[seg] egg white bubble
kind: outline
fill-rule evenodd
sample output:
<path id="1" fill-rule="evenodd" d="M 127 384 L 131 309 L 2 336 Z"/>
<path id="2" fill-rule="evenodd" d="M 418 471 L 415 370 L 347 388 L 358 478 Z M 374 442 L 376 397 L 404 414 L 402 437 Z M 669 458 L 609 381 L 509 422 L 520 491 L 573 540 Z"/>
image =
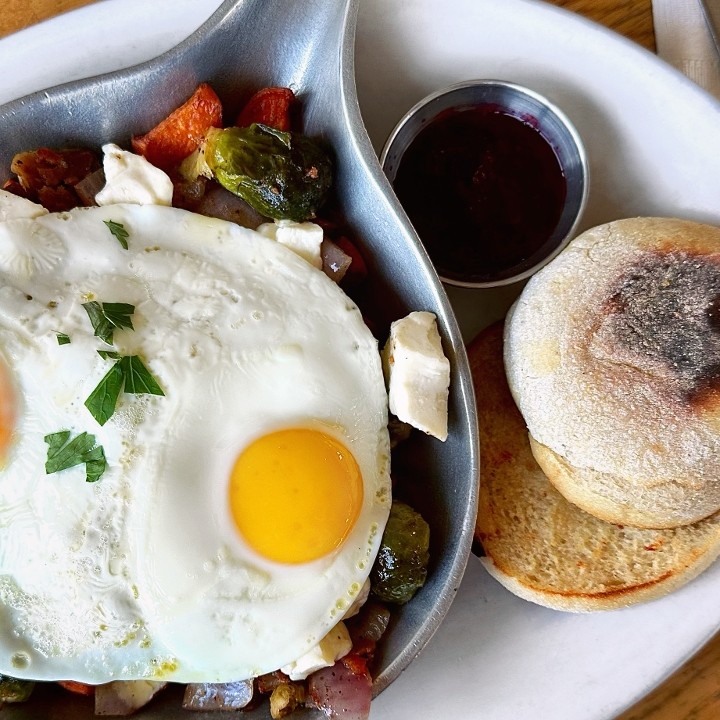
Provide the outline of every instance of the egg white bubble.
<path id="1" fill-rule="evenodd" d="M 166 207 L 119 205 L 0 222 L 0 360 L 5 363 L 16 403 L 15 437 L 0 475 L 0 674 L 37 679 L 72 679 L 93 683 L 119 679 L 158 678 L 182 682 L 226 682 L 272 671 L 302 656 L 342 617 L 369 573 L 390 507 L 387 401 L 377 344 L 353 302 L 321 272 L 275 241 L 233 224 Z M 363 476 L 364 498 L 356 524 L 339 550 L 311 563 L 288 565 L 265 560 L 244 543 L 229 512 L 228 482 L 237 457 L 248 444 L 264 434 L 289 427 L 316 428 L 341 441 L 354 455 Z M 117 411 L 102 428 L 83 404 L 113 363 L 96 352 L 109 347 L 97 338 L 82 303 L 90 301 L 132 303 L 134 330 L 114 330 L 114 348 L 123 355 L 140 354 L 166 395 L 121 395 Z M 45 474 L 46 435 L 62 430 L 92 433 L 104 449 L 109 467 L 97 483 L 86 483 L 84 464 L 50 475 Z M 121 222 L 129 233 L 125 250 L 103 221 Z M 58 344 L 58 332 L 70 336 L 70 344 Z"/>

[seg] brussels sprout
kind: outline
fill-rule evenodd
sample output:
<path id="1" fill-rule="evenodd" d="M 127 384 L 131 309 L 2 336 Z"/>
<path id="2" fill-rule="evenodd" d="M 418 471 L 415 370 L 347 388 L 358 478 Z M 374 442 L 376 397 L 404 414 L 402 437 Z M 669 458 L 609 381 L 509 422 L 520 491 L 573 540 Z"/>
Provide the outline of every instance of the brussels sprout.
<path id="1" fill-rule="evenodd" d="M 423 586 L 427 575 L 427 566 L 429 558 L 429 526 L 419 513 L 406 504 L 396 501 L 392 506 L 377 558 L 370 576 L 372 592 L 382 601 L 400 604 L 408 602 L 419 588 Z"/>
<path id="2" fill-rule="evenodd" d="M 206 137 L 204 149 L 204 161 L 216 180 L 227 189 L 242 198 L 261 214 L 269 218 L 303 221 L 313 217 L 326 198 L 332 179 L 331 161 L 321 148 L 309 138 L 300 134 L 280 131 L 258 123 L 245 127 L 231 127 L 221 130 L 211 129 Z"/>
<path id="3" fill-rule="evenodd" d="M 5 703 L 17 703 L 26 701 L 30 696 L 35 684 L 33 681 L 21 680 L 6 676 L 0 675 L 0 706 Z"/>

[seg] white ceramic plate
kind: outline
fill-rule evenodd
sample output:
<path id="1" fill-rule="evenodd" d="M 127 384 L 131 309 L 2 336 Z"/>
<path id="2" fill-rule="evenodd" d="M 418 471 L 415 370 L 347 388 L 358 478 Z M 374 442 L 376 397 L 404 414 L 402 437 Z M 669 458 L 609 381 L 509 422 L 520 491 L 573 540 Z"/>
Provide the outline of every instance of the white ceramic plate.
<path id="1" fill-rule="evenodd" d="M 720 105 L 671 68 L 628 41 L 564 11 L 530 0 L 362 0 L 358 27 L 357 70 L 361 108 L 377 150 L 400 116 L 421 97 L 448 83 L 471 78 L 501 78 L 525 84 L 548 96 L 572 118 L 587 144 L 593 181 L 584 227 L 624 216 L 645 214 L 676 215 L 720 224 Z M 720 627 L 720 563 L 682 590 L 649 605 L 603 614 L 568 616 L 521 601 L 502 589 L 473 558 L 447 619 L 420 657 L 373 703 L 373 720 L 421 720 L 442 717 L 494 720 L 609 720 L 650 690 L 687 658 Z M 218 7 L 220 0 L 107 0 L 0 40 L 0 67 L 7 68 L 0 91 L 0 102 L 67 80 L 127 66 L 155 56 L 185 37 Z M 518 288 L 490 292 L 449 289 L 467 339 L 505 310 Z"/>

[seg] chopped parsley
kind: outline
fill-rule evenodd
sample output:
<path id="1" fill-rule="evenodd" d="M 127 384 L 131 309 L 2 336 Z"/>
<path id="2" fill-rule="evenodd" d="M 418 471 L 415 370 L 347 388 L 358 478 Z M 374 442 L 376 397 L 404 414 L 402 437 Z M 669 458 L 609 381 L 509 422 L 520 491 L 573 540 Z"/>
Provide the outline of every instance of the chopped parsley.
<path id="1" fill-rule="evenodd" d="M 132 394 L 150 394 L 164 396 L 163 390 L 137 355 L 131 356 L 120 356 L 86 400 L 85 405 L 100 425 L 104 425 L 114 412 L 120 393 L 124 392 Z M 108 357 L 113 357 L 109 352 Z"/>
<path id="2" fill-rule="evenodd" d="M 143 363 L 139 356 L 134 355 L 132 356 L 125 356 L 121 358 L 118 364 L 122 366 L 124 378 L 124 392 L 134 394 L 148 394 L 164 396 L 164 392 Z"/>
<path id="3" fill-rule="evenodd" d="M 93 416 L 101 426 L 105 424 L 115 411 L 116 404 L 123 387 L 124 377 L 119 361 L 116 361 L 87 399 L 84 404 Z"/>
<path id="4" fill-rule="evenodd" d="M 67 334 L 63 333 L 56 333 L 58 345 L 64 345 L 72 343 L 70 338 Z"/>
<path id="5" fill-rule="evenodd" d="M 134 314 L 135 306 L 125 303 L 100 303 L 96 301 L 92 301 L 83 304 L 94 329 L 94 334 L 108 344 L 112 344 L 114 329 L 121 328 L 134 329 L 130 315 Z"/>
<path id="6" fill-rule="evenodd" d="M 103 447 L 96 444 L 95 436 L 84 431 L 70 441 L 71 431 L 66 430 L 46 435 L 44 439 L 48 446 L 47 459 L 45 465 L 46 474 L 52 474 L 84 463 L 86 467 L 86 482 L 96 482 L 102 475 L 106 469 L 107 465 Z"/>
<path id="7" fill-rule="evenodd" d="M 102 222 L 104 222 L 112 234 L 118 241 L 124 249 L 128 249 L 127 239 L 129 235 L 123 224 L 111 220 L 107 220 Z"/>
<path id="8" fill-rule="evenodd" d="M 97 350 L 98 354 L 105 360 L 112 359 L 118 359 L 121 357 L 119 353 L 115 351 L 101 350 Z"/>

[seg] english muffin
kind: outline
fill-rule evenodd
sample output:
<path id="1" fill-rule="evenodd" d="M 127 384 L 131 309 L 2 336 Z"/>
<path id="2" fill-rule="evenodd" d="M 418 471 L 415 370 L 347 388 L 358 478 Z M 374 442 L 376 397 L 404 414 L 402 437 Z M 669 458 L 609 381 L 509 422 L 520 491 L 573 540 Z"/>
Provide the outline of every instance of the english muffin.
<path id="1" fill-rule="evenodd" d="M 481 561 L 493 576 L 516 595 L 544 606 L 564 611 L 585 612 L 614 609 L 658 598 L 683 585 L 709 566 L 720 553 L 720 512 L 693 525 L 663 530 L 640 529 L 612 524 L 598 519 L 566 500 L 549 481 L 533 457 L 524 421 L 515 405 L 506 382 L 502 358 L 502 325 L 496 325 L 481 333 L 471 344 L 468 351 L 477 397 L 481 453 L 479 509 L 474 536 L 486 552 Z"/>
<path id="2" fill-rule="evenodd" d="M 664 528 L 693 523 L 720 510 L 720 228 L 678 219 L 660 218 L 633 218 L 598 226 L 577 237 L 556 259 L 531 279 L 508 315 L 505 333 L 505 363 L 510 389 L 531 435 L 533 454 L 545 474 L 564 496 L 590 513 L 610 522 L 652 528 Z"/>

